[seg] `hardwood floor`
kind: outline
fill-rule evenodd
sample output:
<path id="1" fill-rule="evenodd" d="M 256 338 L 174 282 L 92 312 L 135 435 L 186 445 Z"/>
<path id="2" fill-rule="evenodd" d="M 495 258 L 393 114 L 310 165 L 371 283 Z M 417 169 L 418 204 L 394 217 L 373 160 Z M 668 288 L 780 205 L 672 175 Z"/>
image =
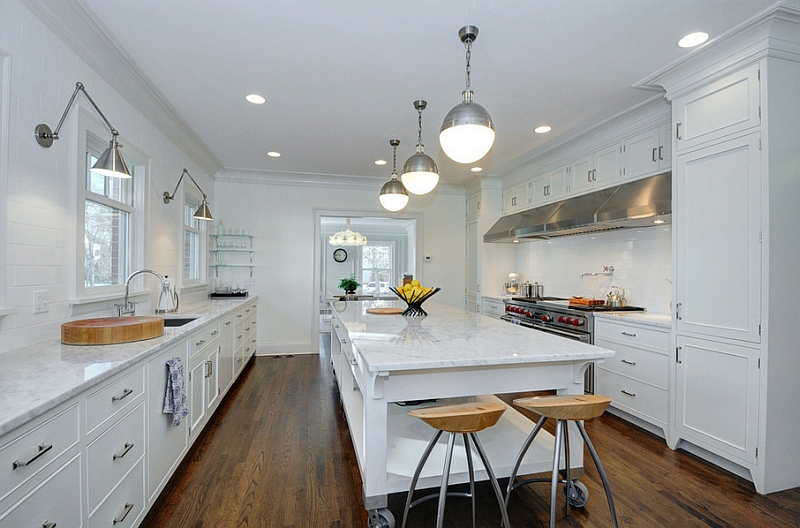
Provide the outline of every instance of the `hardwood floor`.
<path id="1" fill-rule="evenodd" d="M 360 475 L 328 360 L 321 355 L 253 359 L 141 525 L 145 528 L 180 528 L 184 527 L 333 528 L 367 527 L 367 518 L 363 506 Z M 752 484 L 680 451 L 669 450 L 664 441 L 608 414 L 585 424 L 608 474 L 614 494 L 620 527 L 668 527 L 800 527 L 800 489 L 763 496 L 756 494 Z M 548 526 L 549 485 L 538 484 L 515 490 L 509 506 L 510 525 L 514 528 Z M 590 462 L 582 480 L 590 490 L 590 500 L 584 509 L 571 508 L 571 517 L 565 518 L 560 503 L 557 527 L 608 527 L 611 523 L 600 480 Z M 499 514 L 490 488 L 483 482 L 478 487 L 478 526 L 499 527 Z M 470 511 L 467 499 L 448 500 L 445 527 L 469 527 Z M 407 528 L 432 527 L 436 516 L 436 501 L 427 501 L 411 511 Z M 406 494 L 394 494 L 388 500 L 399 526 Z"/>

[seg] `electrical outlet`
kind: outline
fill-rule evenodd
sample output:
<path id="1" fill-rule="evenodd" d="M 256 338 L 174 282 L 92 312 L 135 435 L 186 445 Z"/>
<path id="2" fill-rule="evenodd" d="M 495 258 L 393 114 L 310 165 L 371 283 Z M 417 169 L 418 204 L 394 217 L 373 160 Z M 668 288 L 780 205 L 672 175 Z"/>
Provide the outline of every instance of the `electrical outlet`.
<path id="1" fill-rule="evenodd" d="M 50 311 L 49 310 L 48 290 L 41 290 L 39 291 L 34 291 L 33 293 L 34 297 L 33 302 L 33 313 L 35 314 L 42 313 Z"/>

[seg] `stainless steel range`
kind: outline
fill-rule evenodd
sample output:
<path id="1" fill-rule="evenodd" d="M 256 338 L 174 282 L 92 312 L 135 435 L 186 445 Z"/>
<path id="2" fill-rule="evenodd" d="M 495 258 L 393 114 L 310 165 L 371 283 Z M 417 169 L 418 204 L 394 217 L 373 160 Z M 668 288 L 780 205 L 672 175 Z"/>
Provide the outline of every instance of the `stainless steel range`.
<path id="1" fill-rule="evenodd" d="M 534 298 L 514 297 L 509 300 L 505 300 L 505 314 L 500 318 L 506 321 L 533 329 L 550 333 L 590 344 L 594 344 L 594 314 L 601 312 L 636 311 L 643 311 L 644 308 L 630 306 L 615 308 L 605 305 L 582 305 L 570 304 L 568 299 L 553 297 L 540 297 Z M 586 371 L 585 382 L 585 392 L 594 393 L 594 372 L 593 365 Z"/>

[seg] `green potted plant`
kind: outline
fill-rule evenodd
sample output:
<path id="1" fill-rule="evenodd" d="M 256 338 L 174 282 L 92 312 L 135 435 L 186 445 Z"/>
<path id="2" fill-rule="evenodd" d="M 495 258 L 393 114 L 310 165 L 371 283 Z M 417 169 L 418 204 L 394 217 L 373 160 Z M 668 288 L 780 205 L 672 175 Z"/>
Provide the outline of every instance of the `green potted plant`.
<path id="1" fill-rule="evenodd" d="M 356 290 L 360 285 L 355 279 L 354 275 L 350 277 L 342 278 L 339 283 L 339 288 L 344 290 L 346 294 L 350 295 L 354 294 Z"/>

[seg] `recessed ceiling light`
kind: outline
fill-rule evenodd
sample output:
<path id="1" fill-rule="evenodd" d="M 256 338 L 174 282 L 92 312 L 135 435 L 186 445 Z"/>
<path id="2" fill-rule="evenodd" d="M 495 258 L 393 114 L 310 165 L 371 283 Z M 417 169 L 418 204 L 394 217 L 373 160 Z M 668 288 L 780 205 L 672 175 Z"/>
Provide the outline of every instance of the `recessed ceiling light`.
<path id="1" fill-rule="evenodd" d="M 689 48 L 697 46 L 705 42 L 709 37 L 708 33 L 702 32 L 696 32 L 687 35 L 680 39 L 677 45 L 682 48 Z"/>
<path id="2" fill-rule="evenodd" d="M 379 159 L 374 161 L 375 165 L 382 166 L 387 164 L 387 161 L 383 159 Z"/>
<path id="3" fill-rule="evenodd" d="M 277 158 L 281 156 L 281 153 L 276 151 L 271 151 L 267 152 L 267 155 L 274 158 Z"/>
<path id="4" fill-rule="evenodd" d="M 257 94 L 250 94 L 245 97 L 245 99 L 250 103 L 259 105 L 265 103 L 265 98 Z"/>
<path id="5" fill-rule="evenodd" d="M 661 219 L 656 219 L 658 220 L 654 220 L 654 224 L 664 224 L 665 222 L 665 220 Z"/>
<path id="6" fill-rule="evenodd" d="M 472 167 L 470 170 L 473 172 L 481 172 L 483 170 L 482 167 L 479 167 L 475 166 L 477 167 Z"/>
<path id="7" fill-rule="evenodd" d="M 551 131 L 551 126 L 547 125 L 543 125 L 534 129 L 534 132 L 538 134 L 543 134 Z"/>

